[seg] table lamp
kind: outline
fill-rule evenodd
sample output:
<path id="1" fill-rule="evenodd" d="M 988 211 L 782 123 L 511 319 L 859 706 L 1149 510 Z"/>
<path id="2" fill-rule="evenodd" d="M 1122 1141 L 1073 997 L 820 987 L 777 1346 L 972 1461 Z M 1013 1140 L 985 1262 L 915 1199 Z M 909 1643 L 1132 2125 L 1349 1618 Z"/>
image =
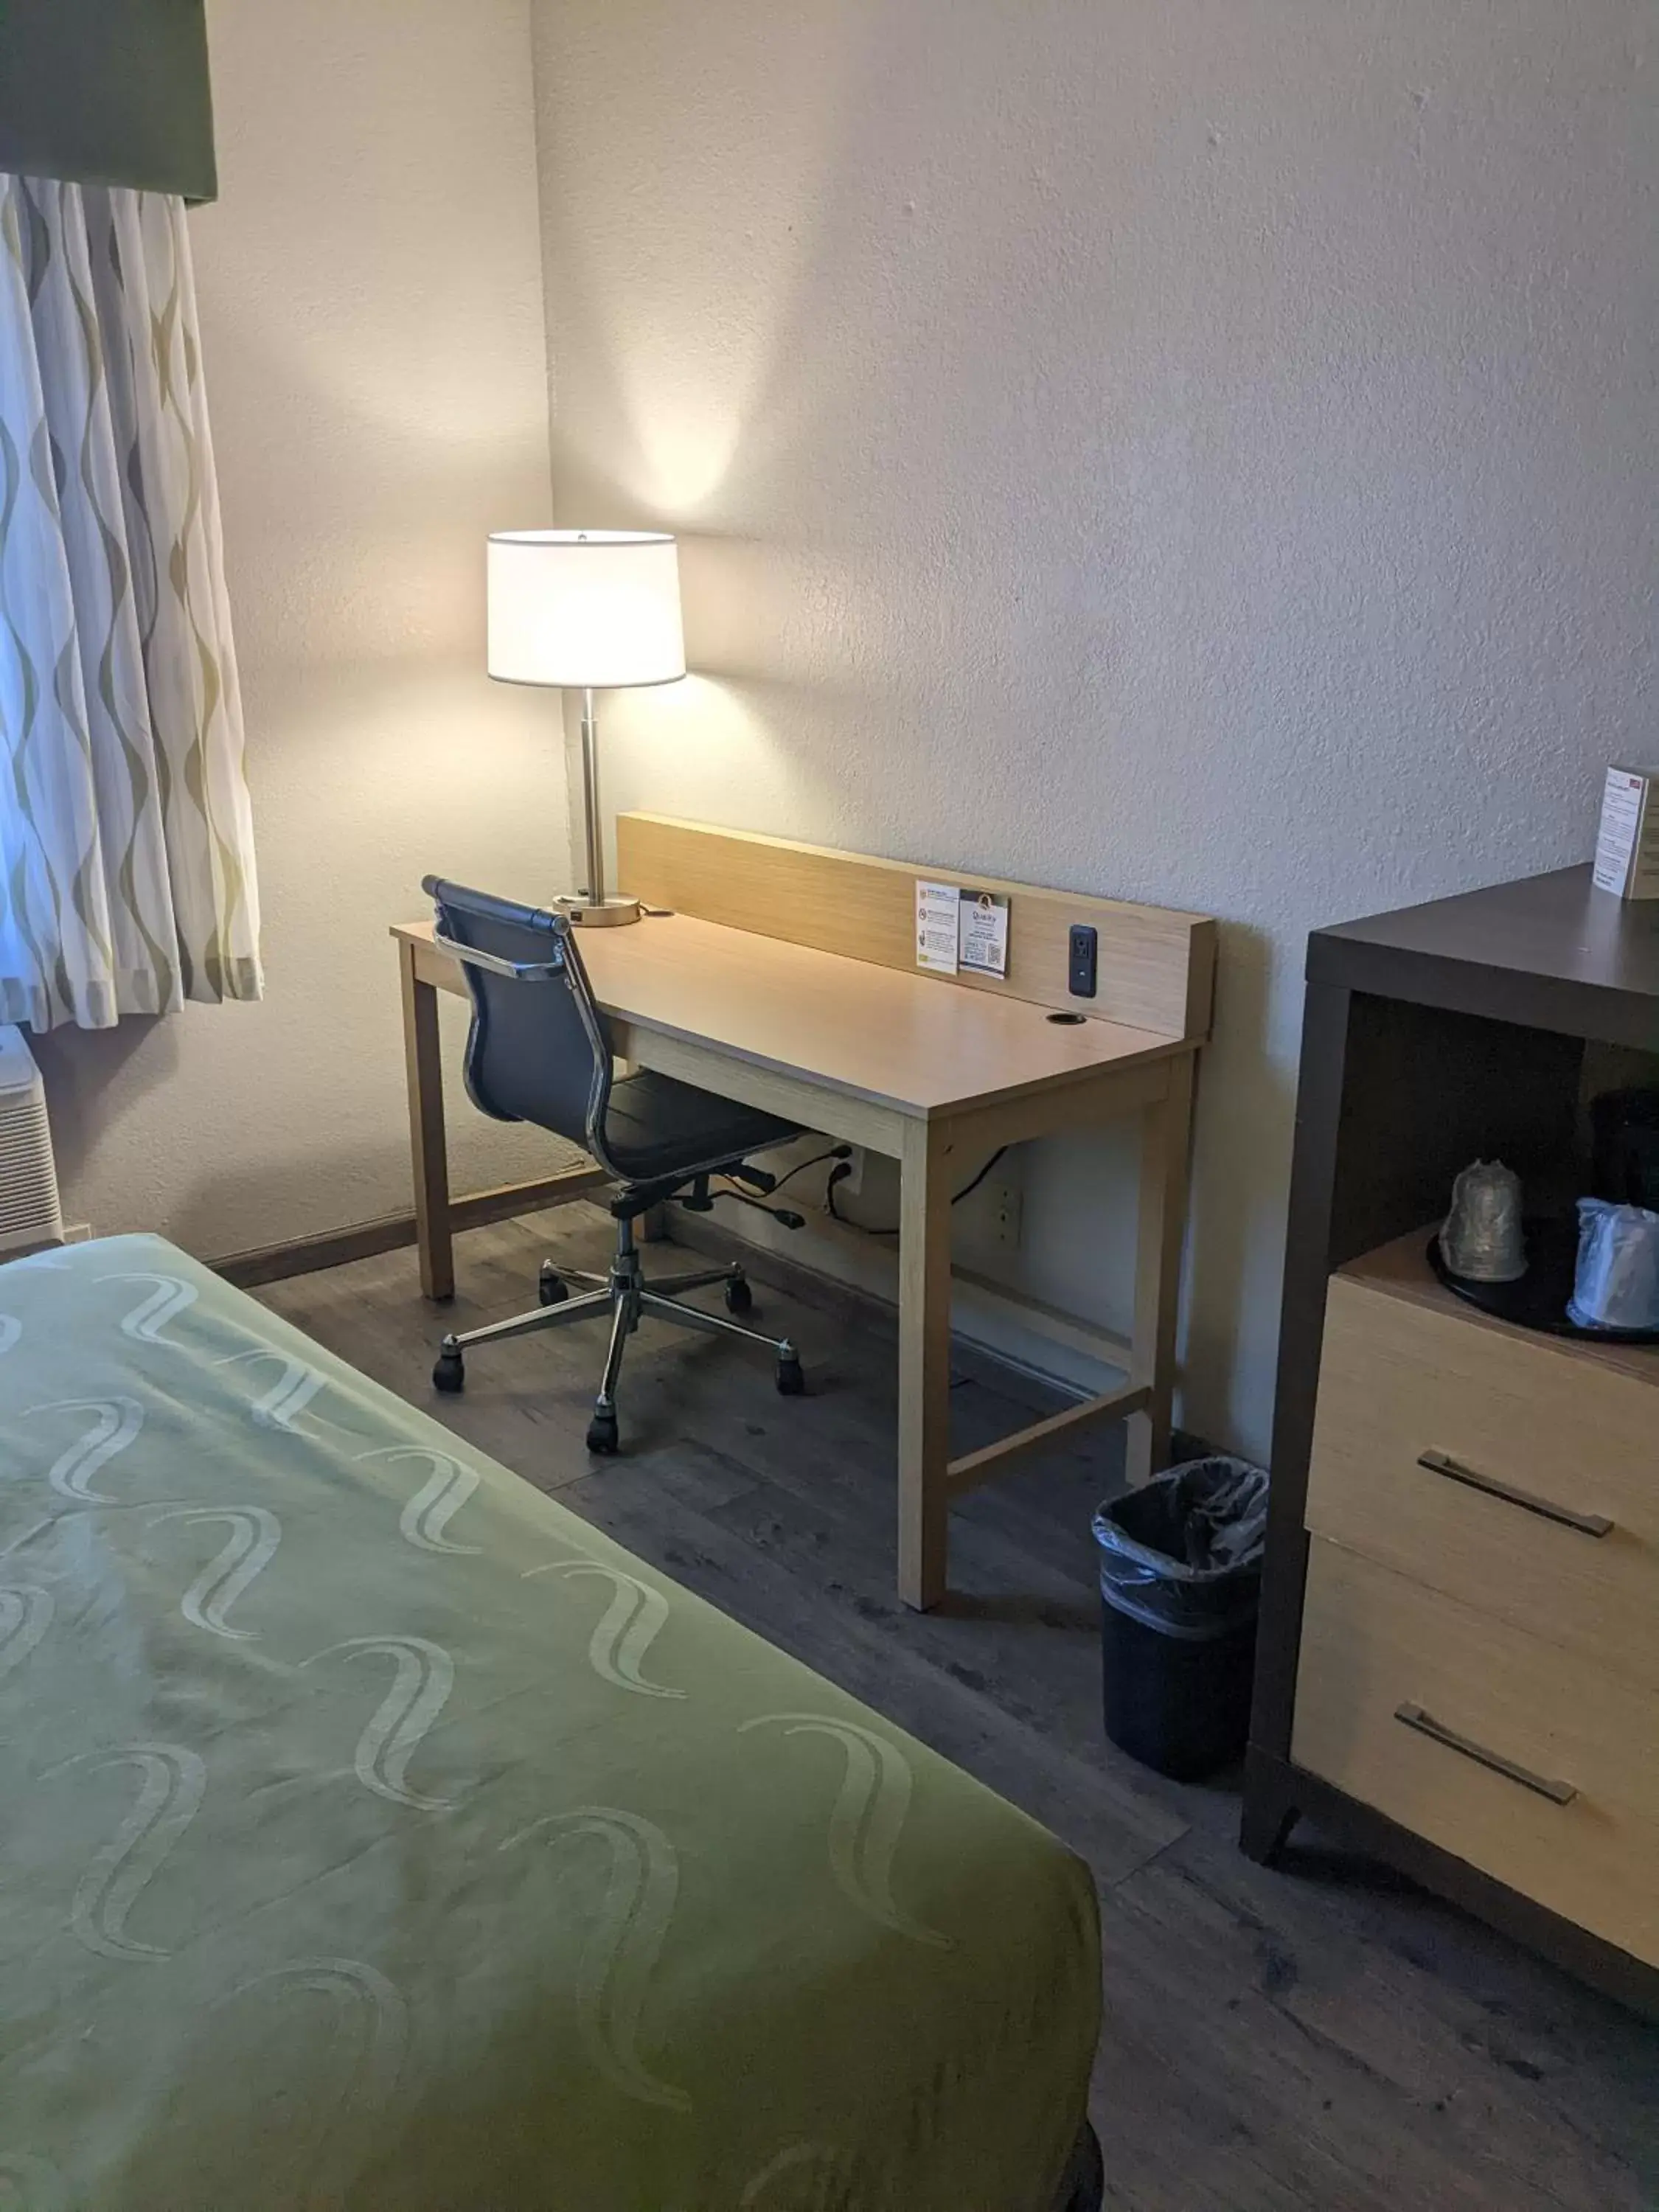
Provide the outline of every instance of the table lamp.
<path id="1" fill-rule="evenodd" d="M 582 690 L 581 730 L 586 880 L 583 894 L 556 902 L 571 922 L 587 926 L 636 921 L 641 911 L 637 899 L 606 896 L 594 695 L 597 690 L 655 685 L 681 679 L 686 673 L 679 595 L 677 541 L 669 534 L 606 531 L 538 530 L 490 533 L 487 549 L 488 672 L 497 680 Z"/>

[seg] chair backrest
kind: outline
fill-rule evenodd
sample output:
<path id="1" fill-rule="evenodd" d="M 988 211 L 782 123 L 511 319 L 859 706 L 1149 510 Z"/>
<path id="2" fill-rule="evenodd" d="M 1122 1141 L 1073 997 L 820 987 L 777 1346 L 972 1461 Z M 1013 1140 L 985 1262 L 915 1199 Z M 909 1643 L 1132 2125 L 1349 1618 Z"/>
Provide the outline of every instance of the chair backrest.
<path id="1" fill-rule="evenodd" d="M 473 1009 L 465 1063 L 466 1090 L 478 1109 L 498 1120 L 532 1122 L 580 1145 L 605 1163 L 604 1127 L 611 1080 L 612 1056 L 609 1030 L 596 1006 L 569 924 L 560 915 L 428 876 L 422 886 L 434 901 L 438 937 L 460 956 Z"/>

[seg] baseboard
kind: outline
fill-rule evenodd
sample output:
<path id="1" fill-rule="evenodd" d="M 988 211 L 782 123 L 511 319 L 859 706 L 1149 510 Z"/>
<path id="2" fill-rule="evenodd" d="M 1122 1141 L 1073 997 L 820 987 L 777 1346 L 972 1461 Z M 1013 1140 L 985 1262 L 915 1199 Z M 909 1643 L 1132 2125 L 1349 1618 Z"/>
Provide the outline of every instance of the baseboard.
<path id="1" fill-rule="evenodd" d="M 768 1281 L 820 1310 L 864 1322 L 874 1317 L 890 1323 L 896 1312 L 896 1300 L 810 1264 L 769 1243 L 762 1245 L 713 1219 L 672 1207 L 665 1210 L 667 1239 L 722 1262 L 738 1261 L 758 1280 Z M 952 1332 L 951 1358 L 957 1370 L 1048 1413 L 1093 1395 L 1068 1379 Z M 1194 1455 L 1209 1448 L 1182 1437 L 1183 1455 Z"/>
<path id="2" fill-rule="evenodd" d="M 418 1225 L 411 1211 L 233 1254 L 206 1263 L 237 1287 L 249 1288 L 302 1274 L 319 1272 L 416 1243 Z M 450 1210 L 452 1231 L 459 1233 L 568 1202 L 606 1187 L 607 1178 L 595 1167 L 589 1177 L 579 1177 L 568 1169 L 556 1177 L 532 1183 L 501 1187 L 453 1200 Z"/>
<path id="3" fill-rule="evenodd" d="M 865 1322 L 874 1317 L 890 1324 L 896 1313 L 896 1302 L 769 1246 L 758 1244 L 711 1218 L 687 1214 L 678 1207 L 660 1211 L 665 1239 L 723 1262 L 738 1261 L 758 1280 L 769 1282 L 821 1310 Z M 244 1289 L 327 1269 L 416 1244 L 416 1225 L 413 1213 L 392 1215 L 234 1254 L 207 1263 L 227 1280 Z M 957 1334 L 952 1339 L 952 1363 L 957 1370 L 1045 1414 L 1080 1401 L 1090 1394 L 1072 1382 Z M 568 1174 L 557 1182 L 506 1188 L 455 1202 L 452 1226 L 459 1231 L 537 1212 L 583 1194 L 572 1191 Z M 1171 1445 L 1175 1460 L 1203 1456 L 1218 1448 L 1185 1431 L 1176 1431 Z"/>
<path id="4" fill-rule="evenodd" d="M 206 1264 L 232 1285 L 246 1289 L 300 1275 L 316 1273 L 416 1243 L 416 1226 L 413 1213 L 392 1215 L 210 1260 Z"/>
<path id="5" fill-rule="evenodd" d="M 715 1220 L 665 1208 L 667 1240 L 720 1261 L 738 1261 L 758 1281 L 769 1283 L 821 1310 L 864 1322 L 874 1318 L 890 1324 L 896 1312 L 896 1301 L 818 1268 L 773 1246 L 757 1244 Z M 953 1334 L 951 1353 L 953 1369 L 1044 1414 L 1091 1395 L 1073 1383 Z M 1223 1452 L 1225 1448 L 1179 1427 L 1171 1434 L 1171 1465 Z"/>
<path id="6" fill-rule="evenodd" d="M 758 1281 L 768 1282 L 823 1311 L 863 1322 L 874 1317 L 890 1323 L 896 1312 L 896 1301 L 798 1259 L 772 1245 L 757 1243 L 715 1220 L 672 1207 L 665 1210 L 665 1239 L 721 1262 L 738 1262 Z M 1027 1395 L 1046 1395 L 1045 1413 L 1079 1401 L 1087 1394 L 1067 1382 L 1026 1366 L 952 1334 L 952 1366 L 993 1388 L 1006 1390 L 1011 1379 L 1018 1382 Z"/>

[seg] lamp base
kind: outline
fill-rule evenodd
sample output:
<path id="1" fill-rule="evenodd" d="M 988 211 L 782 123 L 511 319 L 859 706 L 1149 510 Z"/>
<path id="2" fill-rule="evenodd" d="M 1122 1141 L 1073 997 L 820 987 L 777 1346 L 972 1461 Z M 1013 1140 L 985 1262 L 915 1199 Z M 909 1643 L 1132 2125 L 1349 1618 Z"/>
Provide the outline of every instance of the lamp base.
<path id="1" fill-rule="evenodd" d="M 618 926 L 638 922 L 642 917 L 641 902 L 635 898 L 622 896 L 607 897 L 596 902 L 577 895 L 562 896 L 555 902 L 558 912 L 573 927 L 583 927 Z"/>

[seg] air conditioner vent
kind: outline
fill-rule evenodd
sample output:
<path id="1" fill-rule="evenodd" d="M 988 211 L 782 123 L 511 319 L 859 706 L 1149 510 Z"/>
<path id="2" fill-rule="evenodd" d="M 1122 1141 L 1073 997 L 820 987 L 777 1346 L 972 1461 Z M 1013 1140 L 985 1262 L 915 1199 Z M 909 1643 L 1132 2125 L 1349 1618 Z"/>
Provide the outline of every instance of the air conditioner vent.
<path id="1" fill-rule="evenodd" d="M 18 1028 L 0 1025 L 0 1259 L 20 1250 L 64 1242 L 64 1231 L 44 1088 L 38 1068 Z"/>

